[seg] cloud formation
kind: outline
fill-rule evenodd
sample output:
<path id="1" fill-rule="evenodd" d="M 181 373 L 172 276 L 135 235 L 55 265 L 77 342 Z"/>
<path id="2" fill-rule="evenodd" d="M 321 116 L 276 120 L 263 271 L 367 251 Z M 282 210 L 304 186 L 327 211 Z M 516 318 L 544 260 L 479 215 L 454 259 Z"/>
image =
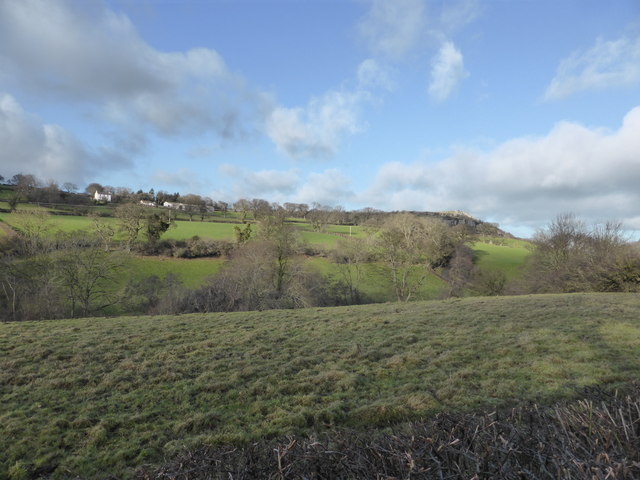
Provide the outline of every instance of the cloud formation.
<path id="1" fill-rule="evenodd" d="M 465 70 L 462 53 L 458 50 L 452 42 L 448 41 L 443 43 L 437 55 L 432 62 L 431 75 L 430 83 L 428 87 L 428 91 L 430 98 L 437 102 L 441 102 L 447 99 L 462 80 L 469 75 Z"/>
<path id="2" fill-rule="evenodd" d="M 328 91 L 322 95 L 312 97 L 305 107 L 275 107 L 267 118 L 266 125 L 267 134 L 276 145 L 279 151 L 296 160 L 307 158 L 316 159 L 326 159 L 335 155 L 343 139 L 347 136 L 362 132 L 365 128 L 365 123 L 361 117 L 361 113 L 366 104 L 375 103 L 380 92 L 391 90 L 394 86 L 390 68 L 374 59 L 369 58 L 360 63 L 356 70 L 356 78 L 351 88 L 345 87 Z"/>
<path id="3" fill-rule="evenodd" d="M 260 120 L 263 108 L 268 108 L 269 98 L 247 88 L 243 79 L 229 70 L 218 53 L 210 49 L 198 48 L 183 52 L 161 52 L 144 43 L 127 17 L 112 11 L 97 2 L 80 2 L 69 0 L 6 0 L 0 3 L 0 62 L 5 72 L 0 81 L 10 87 L 24 89 L 50 101 L 65 100 L 96 109 L 108 120 L 126 126 L 143 125 L 162 135 L 214 132 L 224 138 L 238 137 L 246 134 L 247 125 Z"/>
<path id="4" fill-rule="evenodd" d="M 345 135 L 357 133 L 362 128 L 359 116 L 359 110 L 366 96 L 363 91 L 330 91 L 319 97 L 312 97 L 305 109 L 298 107 L 293 108 L 279 107 L 275 108 L 269 117 L 266 126 L 268 134 L 277 146 L 279 151 L 297 160 L 307 157 L 316 158 L 328 158 L 335 154 L 341 140 Z"/>
<path id="5" fill-rule="evenodd" d="M 593 47 L 583 51 L 576 51 L 560 62 L 555 75 L 544 94 L 544 100 L 558 100 L 582 91 L 631 86 L 640 84 L 640 36 L 634 37 L 623 37 L 616 40 L 605 40 L 599 37 Z"/>
<path id="6" fill-rule="evenodd" d="M 421 0 L 395 0 L 391 2 L 384 0 L 372 0 L 370 9 L 365 17 L 358 25 L 358 32 L 367 43 L 370 49 L 374 54 L 393 59 L 401 58 L 413 49 L 424 34 L 426 25 L 425 10 L 425 2 Z"/>
<path id="7" fill-rule="evenodd" d="M 0 94 L 0 162 L 4 176 L 20 173 L 31 173 L 43 180 L 53 179 L 63 181 L 83 182 L 93 172 L 108 165 L 112 170 L 128 166 L 128 161 L 117 152 L 106 149 L 91 151 L 84 147 L 74 136 L 58 125 L 44 123 L 36 116 L 26 112 L 12 95 Z"/>
<path id="8" fill-rule="evenodd" d="M 371 189 L 362 196 L 362 201 L 381 208 L 416 210 L 444 210 L 459 209 L 506 224 L 536 227 L 553 218 L 556 214 L 570 211 L 594 221 L 616 218 L 625 222 L 628 227 L 640 228 L 637 207 L 640 203 L 640 161 L 637 154 L 640 150 L 640 107 L 636 107 L 625 116 L 619 129 L 612 132 L 569 122 L 558 123 L 546 136 L 517 138 L 503 143 L 490 151 L 462 150 L 442 161 L 434 163 L 421 162 L 412 164 L 392 163 L 382 166 Z"/>
<path id="9" fill-rule="evenodd" d="M 234 201 L 240 198 L 264 198 L 269 201 L 280 202 L 300 202 L 310 204 L 316 202 L 323 204 L 335 205 L 352 201 L 355 196 L 351 188 L 351 181 L 338 169 L 328 169 L 322 172 L 312 172 L 303 177 L 297 169 L 281 170 L 265 170 L 254 172 L 232 165 L 226 164 L 219 167 L 219 174 L 229 179 L 228 187 L 225 191 L 217 190 L 214 195 Z"/>

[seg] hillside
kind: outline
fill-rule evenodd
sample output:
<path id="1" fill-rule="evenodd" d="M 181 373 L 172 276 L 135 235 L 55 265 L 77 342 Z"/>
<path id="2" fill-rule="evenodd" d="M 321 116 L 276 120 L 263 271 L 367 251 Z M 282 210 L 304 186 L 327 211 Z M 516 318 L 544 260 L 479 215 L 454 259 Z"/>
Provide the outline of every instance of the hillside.
<path id="1" fill-rule="evenodd" d="M 597 384 L 619 385 L 640 377 L 640 298 L 633 294 L 578 294 L 487 298 L 299 310 L 156 317 L 101 318 L 0 324 L 0 452 L 0 478 L 7 478 L 7 471 L 27 471 L 29 475 L 92 476 L 109 473 L 129 477 L 134 466 L 162 461 L 189 446 L 243 442 L 276 435 L 322 430 L 335 426 L 383 426 L 412 419 L 427 418 L 440 411 L 465 411 L 515 405 L 530 401 L 547 402 L 574 395 L 582 386 Z"/>

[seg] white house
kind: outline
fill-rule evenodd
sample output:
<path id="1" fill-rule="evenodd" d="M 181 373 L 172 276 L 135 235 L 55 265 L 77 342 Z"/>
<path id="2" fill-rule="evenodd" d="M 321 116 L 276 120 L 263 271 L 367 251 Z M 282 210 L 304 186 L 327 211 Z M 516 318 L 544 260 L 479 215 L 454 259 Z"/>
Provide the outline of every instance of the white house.
<path id="1" fill-rule="evenodd" d="M 143 200 L 140 200 L 140 204 L 146 206 L 152 207 L 156 207 L 157 206 L 155 202 Z"/>
<path id="2" fill-rule="evenodd" d="M 95 191 L 94 196 L 94 200 L 99 202 L 102 201 L 107 202 L 111 202 L 112 200 L 112 194 L 110 193 L 100 193 L 97 191 Z"/>
<path id="3" fill-rule="evenodd" d="M 180 210 L 186 210 L 186 205 L 182 203 L 176 202 L 169 202 L 165 201 L 163 204 L 163 207 L 168 208 Z"/>

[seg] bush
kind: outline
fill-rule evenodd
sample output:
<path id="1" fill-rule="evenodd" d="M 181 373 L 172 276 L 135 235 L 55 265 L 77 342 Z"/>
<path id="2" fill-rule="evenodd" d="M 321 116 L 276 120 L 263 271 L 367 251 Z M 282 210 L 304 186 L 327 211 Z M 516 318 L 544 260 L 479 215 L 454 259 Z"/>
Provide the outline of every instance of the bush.
<path id="1" fill-rule="evenodd" d="M 479 269 L 474 272 L 471 285 L 471 289 L 481 296 L 494 296 L 501 295 L 504 291 L 506 283 L 506 275 L 501 270 L 485 270 Z"/>

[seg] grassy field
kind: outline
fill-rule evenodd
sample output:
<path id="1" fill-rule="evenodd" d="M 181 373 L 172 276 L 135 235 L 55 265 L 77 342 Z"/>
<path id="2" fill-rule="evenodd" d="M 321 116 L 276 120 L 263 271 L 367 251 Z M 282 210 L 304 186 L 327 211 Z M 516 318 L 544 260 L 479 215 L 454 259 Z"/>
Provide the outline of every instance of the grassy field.
<path id="1" fill-rule="evenodd" d="M 163 277 L 170 273 L 175 275 L 183 282 L 186 287 L 193 288 L 199 287 L 207 277 L 215 274 L 220 268 L 224 262 L 224 259 L 218 258 L 207 258 L 185 259 L 165 257 L 134 257 L 127 262 L 121 273 L 121 277 L 128 279 L 139 280 L 152 275 Z"/>
<path id="2" fill-rule="evenodd" d="M 529 242 L 513 239 L 508 239 L 504 245 L 484 242 L 475 242 L 472 246 L 476 258 L 474 263 L 481 268 L 491 270 L 500 270 L 504 273 L 509 281 L 520 275 L 526 258 L 532 251 L 528 248 Z"/>
<path id="3" fill-rule="evenodd" d="M 390 275 L 383 265 L 376 263 L 362 265 L 362 277 L 359 289 L 364 296 L 365 300 L 378 303 L 395 301 L 396 298 L 391 281 Z M 447 287 L 446 283 L 435 276 L 430 276 L 412 299 L 419 300 L 430 300 L 442 298 Z M 335 280 L 342 280 L 339 266 L 331 262 L 325 258 L 317 257 L 313 257 L 306 260 L 306 264 L 310 267 L 315 269 L 325 276 Z"/>
<path id="4" fill-rule="evenodd" d="M 162 237 L 164 239 L 185 240 L 197 235 L 202 238 L 232 241 L 235 237 L 234 227 L 236 224 L 225 221 L 208 221 L 202 222 L 198 220 L 191 221 L 185 220 L 175 222 L 175 227 L 170 228 Z M 313 232 L 306 225 L 300 227 L 302 239 L 312 245 L 323 248 L 333 248 L 340 237 L 336 234 L 349 234 L 349 227 L 341 226 L 332 226 L 325 232 Z M 90 231 L 93 227 L 93 220 L 88 216 L 52 215 L 48 220 L 51 225 L 51 232 L 60 231 L 69 232 L 81 230 Z M 20 217 L 16 214 L 0 213 L 0 220 L 13 227 L 19 227 Z M 117 229 L 118 219 L 111 217 L 102 217 L 101 221 L 111 225 Z M 353 236 L 362 235 L 358 228 L 353 226 Z M 29 207 L 34 210 L 38 207 Z M 116 239 L 120 238 L 117 234 Z M 254 225 L 254 233 L 256 229 Z"/>
<path id="5" fill-rule="evenodd" d="M 130 476 L 135 465 L 157 462 L 187 446 L 244 442 L 269 436 L 338 426 L 369 427 L 428 417 L 441 410 L 463 411 L 553 400 L 574 395 L 583 386 L 603 383 L 614 385 L 637 379 L 640 374 L 640 298 L 633 294 L 576 294 L 570 295 L 487 298 L 303 310 L 154 317 L 102 318 L 1 324 L 0 333 L 0 478 L 8 478 L 9 472 L 60 477 Z"/>

